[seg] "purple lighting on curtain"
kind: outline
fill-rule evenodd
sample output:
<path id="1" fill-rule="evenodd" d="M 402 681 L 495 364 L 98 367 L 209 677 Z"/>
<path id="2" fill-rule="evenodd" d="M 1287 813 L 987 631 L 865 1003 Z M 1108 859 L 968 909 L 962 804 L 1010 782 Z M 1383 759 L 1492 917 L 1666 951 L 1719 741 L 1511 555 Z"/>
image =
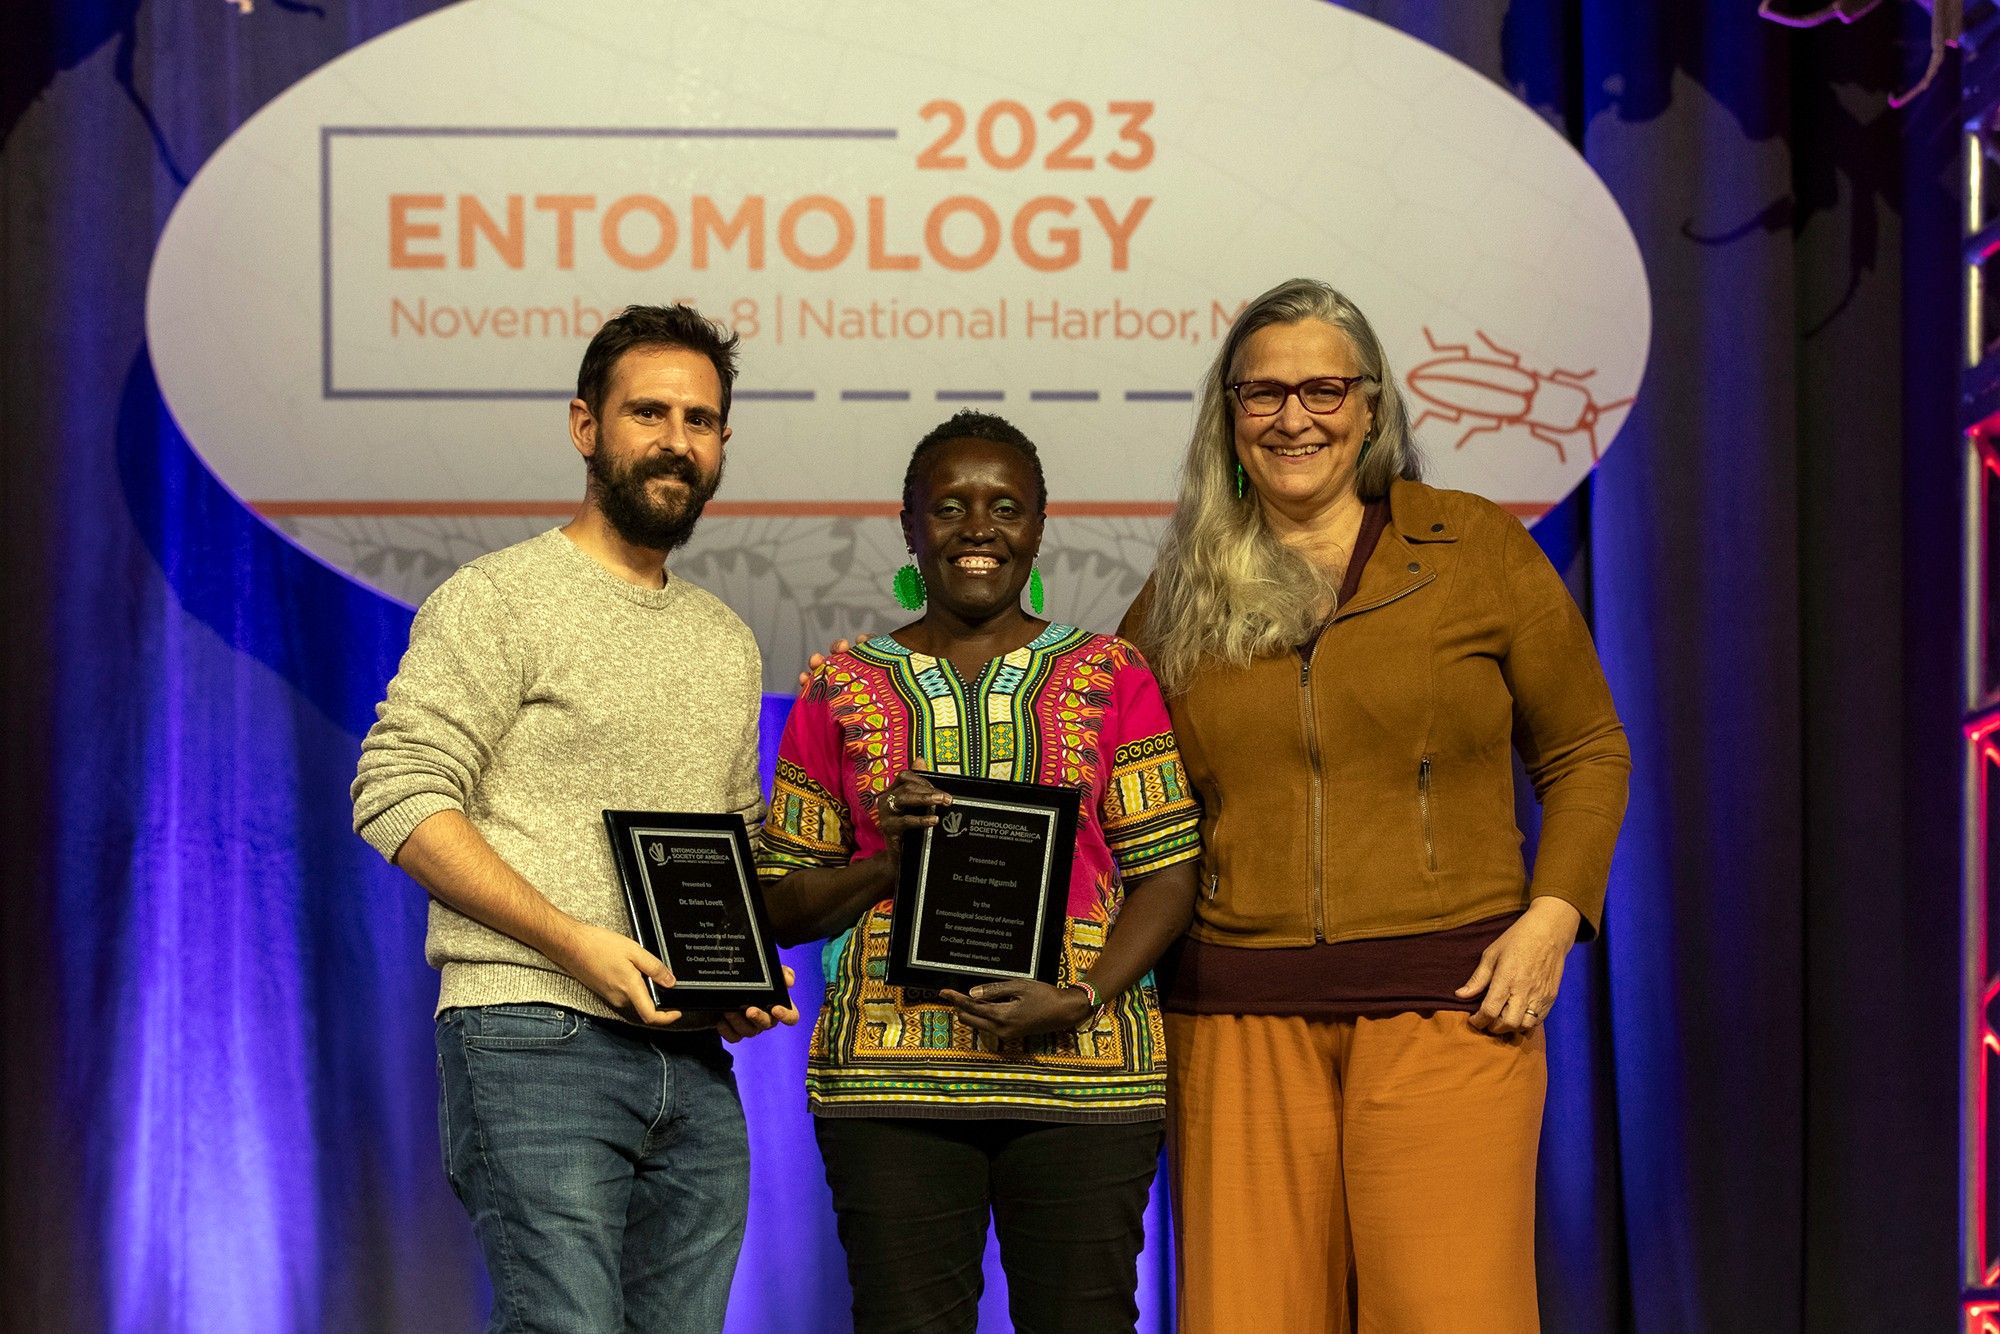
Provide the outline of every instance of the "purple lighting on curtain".
<path id="1" fill-rule="evenodd" d="M 60 924 L 72 1070 L 88 1069 L 72 1131 L 91 1146 L 106 1325 L 120 1332 L 469 1327 L 478 1304 L 469 1231 L 439 1172 L 427 1018 L 437 981 L 422 961 L 423 895 L 361 845 L 348 827 L 346 795 L 361 728 L 407 634 L 409 614 L 310 561 L 248 513 L 205 472 L 166 413 L 142 351 L 119 404 L 115 479 L 144 549 L 120 555 L 156 564 L 167 580 L 130 578 L 127 630 L 115 644 L 92 637 L 89 606 L 65 606 L 69 671 L 58 709 L 68 745 L 55 772 Z M 442 1251 L 447 1265 L 410 1275 L 406 1257 Z"/>
<path id="2" fill-rule="evenodd" d="M 115 1239 L 106 1257 L 113 1327 L 121 1331 L 284 1329 L 311 1326 L 319 1304 L 310 1080 L 307 933 L 295 887 L 304 882 L 301 854 L 270 797 L 298 742 L 287 728 L 242 729 L 241 715 L 284 719 L 292 688 L 168 603 L 160 608 L 163 670 L 186 679 L 158 682 L 168 705 L 140 720 L 128 743 L 141 761 L 126 770 L 135 827 L 123 849 L 128 912 L 108 936 L 117 991 L 105 1031 L 113 1070 L 102 1124 L 108 1185 L 105 1236 Z M 105 771 L 81 763 L 66 772 L 65 811 L 88 812 L 97 804 Z M 186 767 L 180 756 L 225 755 L 220 769 Z M 70 736 L 103 735 L 103 715 L 95 728 L 78 718 Z M 192 689 L 193 682 L 231 682 L 224 692 Z"/>

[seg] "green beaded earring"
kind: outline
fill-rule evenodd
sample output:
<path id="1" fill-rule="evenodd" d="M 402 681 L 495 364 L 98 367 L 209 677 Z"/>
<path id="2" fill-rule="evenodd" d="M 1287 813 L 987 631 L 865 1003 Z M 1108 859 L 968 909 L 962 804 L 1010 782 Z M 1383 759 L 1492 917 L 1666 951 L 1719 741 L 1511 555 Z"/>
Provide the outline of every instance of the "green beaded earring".
<path id="1" fill-rule="evenodd" d="M 1357 456 L 1356 464 L 1357 468 L 1366 458 L 1370 448 L 1374 442 L 1374 438 L 1371 434 L 1364 437 L 1363 443 Z"/>
<path id="2" fill-rule="evenodd" d="M 1236 496 L 1240 499 L 1245 496 L 1247 489 L 1247 474 L 1242 464 L 1238 462 L 1235 466 L 1236 486 Z"/>
<path id="3" fill-rule="evenodd" d="M 1045 603 L 1045 589 L 1042 575 L 1038 565 L 1033 565 L 1031 569 L 1030 578 L 1028 582 L 1028 595 L 1030 608 L 1034 614 L 1039 615 L 1043 612 Z"/>
<path id="4" fill-rule="evenodd" d="M 895 572 L 892 581 L 892 593 L 899 606 L 908 611 L 917 611 L 924 607 L 927 595 L 926 586 L 920 571 L 914 563 L 906 563 Z"/>

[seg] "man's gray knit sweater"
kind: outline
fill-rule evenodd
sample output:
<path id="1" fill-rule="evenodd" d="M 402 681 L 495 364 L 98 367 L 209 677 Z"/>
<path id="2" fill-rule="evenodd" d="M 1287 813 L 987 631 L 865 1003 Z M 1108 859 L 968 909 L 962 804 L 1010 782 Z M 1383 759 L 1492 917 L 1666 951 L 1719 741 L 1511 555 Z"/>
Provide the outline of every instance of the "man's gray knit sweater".
<path id="1" fill-rule="evenodd" d="M 757 772 L 761 666 L 755 642 L 743 622 L 714 596 L 676 577 L 656 591 L 628 584 L 579 549 L 558 529 L 468 563 L 426 599 L 413 624 L 410 645 L 366 738 L 352 791 L 355 829 L 391 861 L 419 822 L 443 809 L 461 810 L 499 855 L 560 910 L 582 921 L 631 934 L 601 814 L 607 808 L 740 813 L 754 830 L 762 814 Z M 442 973 L 439 1007 L 550 1001 L 603 1017 L 614 1012 L 539 953 L 432 900 L 425 956 Z"/>

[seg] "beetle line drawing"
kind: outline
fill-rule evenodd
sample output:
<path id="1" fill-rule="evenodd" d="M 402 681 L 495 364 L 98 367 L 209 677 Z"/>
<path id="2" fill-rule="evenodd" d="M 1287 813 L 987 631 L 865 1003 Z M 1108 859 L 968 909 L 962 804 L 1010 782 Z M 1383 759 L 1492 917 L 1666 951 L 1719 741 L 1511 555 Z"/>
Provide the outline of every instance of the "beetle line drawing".
<path id="1" fill-rule="evenodd" d="M 1593 463 L 1601 457 L 1598 426 L 1603 414 L 1632 403 L 1632 396 L 1601 403 L 1594 400 L 1587 382 L 1598 372 L 1555 369 L 1544 373 L 1522 366 L 1520 355 L 1497 344 L 1481 330 L 1474 333 L 1489 355 L 1476 353 L 1469 344 L 1440 343 L 1427 326 L 1423 331 L 1432 351 L 1441 354 L 1409 370 L 1404 381 L 1423 408 L 1410 428 L 1412 432 L 1433 418 L 1449 423 L 1473 423 L 1455 442 L 1454 449 L 1462 449 L 1473 437 L 1518 425 L 1556 450 L 1559 461 L 1567 463 L 1566 438 L 1582 437 L 1588 443 Z"/>

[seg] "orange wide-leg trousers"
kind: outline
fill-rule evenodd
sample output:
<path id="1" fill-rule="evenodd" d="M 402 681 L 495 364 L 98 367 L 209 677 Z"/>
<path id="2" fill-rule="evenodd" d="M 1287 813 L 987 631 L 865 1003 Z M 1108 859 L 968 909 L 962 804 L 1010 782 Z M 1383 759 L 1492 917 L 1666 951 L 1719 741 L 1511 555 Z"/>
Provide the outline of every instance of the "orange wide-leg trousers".
<path id="1" fill-rule="evenodd" d="M 1539 1329 L 1533 1252 L 1536 1160 L 1546 1082 L 1544 1035 L 1495 1038 L 1470 1027 L 1463 1012 L 1340 1020 L 1271 1016 L 1169 1014 L 1169 1157 L 1177 1238 L 1180 1334 L 1532 1334 Z"/>

